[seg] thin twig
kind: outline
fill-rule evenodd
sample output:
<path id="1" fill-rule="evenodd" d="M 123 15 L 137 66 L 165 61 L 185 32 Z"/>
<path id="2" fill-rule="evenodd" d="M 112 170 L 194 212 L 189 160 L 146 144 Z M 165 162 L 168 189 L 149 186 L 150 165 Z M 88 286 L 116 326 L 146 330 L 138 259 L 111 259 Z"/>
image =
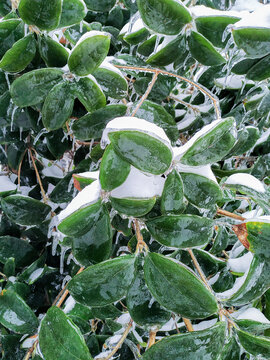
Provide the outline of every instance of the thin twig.
<path id="1" fill-rule="evenodd" d="M 98 358 L 97 360 L 101 359 L 104 360 L 108 360 L 112 358 L 116 352 L 117 352 L 124 342 L 129 333 L 130 330 L 132 326 L 133 321 L 131 320 L 128 325 L 119 341 L 110 354 L 105 358 Z"/>
<path id="2" fill-rule="evenodd" d="M 155 330 L 150 330 L 149 335 L 148 348 L 152 347 L 151 346 L 155 344 L 156 338 L 157 329 L 153 329 Z"/>
<path id="3" fill-rule="evenodd" d="M 192 259 L 194 265 L 200 276 L 202 280 L 210 291 L 213 292 L 212 289 L 208 283 L 206 277 L 203 272 L 193 252 L 191 249 L 187 249 L 187 250 L 189 253 Z"/>
<path id="4" fill-rule="evenodd" d="M 169 96 L 170 99 L 174 100 L 187 107 L 193 110 L 194 112 L 199 113 L 200 113 L 200 110 L 196 107 L 184 101 L 173 96 Z"/>
<path id="5" fill-rule="evenodd" d="M 23 360 L 29 360 L 32 355 L 35 348 L 38 342 L 38 339 L 36 339 L 32 346 L 28 351 L 26 354 L 26 355 Z M 36 334 L 35 336 L 37 336 Z"/>
<path id="6" fill-rule="evenodd" d="M 133 112 L 131 116 L 134 117 L 137 112 L 143 103 L 147 98 L 151 91 L 158 77 L 159 73 L 159 71 L 156 71 L 145 93 L 142 97 L 140 101 Z"/>
<path id="7" fill-rule="evenodd" d="M 241 216 L 230 212 L 222 209 L 218 209 L 217 212 L 218 215 L 224 215 L 224 216 L 232 218 L 238 220 L 243 221 L 247 220 L 245 218 Z"/>
<path id="8" fill-rule="evenodd" d="M 189 332 L 193 332 L 194 330 L 192 324 L 190 320 L 186 318 L 182 318 L 184 323 L 185 323 L 185 325 L 186 327 Z"/>
<path id="9" fill-rule="evenodd" d="M 46 204 L 48 203 L 48 199 L 44 190 L 40 176 L 37 168 L 35 162 L 35 160 L 32 153 L 31 148 L 29 148 L 29 153 L 34 167 L 37 179 L 40 186 L 41 191 L 44 203 Z"/>
<path id="10" fill-rule="evenodd" d="M 139 252 L 143 251 L 143 249 L 149 250 L 148 249 L 148 247 L 146 243 L 144 242 L 143 237 L 140 230 L 140 225 L 138 219 L 135 219 L 134 224 L 135 224 L 135 228 L 137 241 L 136 253 Z"/>
<path id="11" fill-rule="evenodd" d="M 180 75 L 175 74 L 164 70 L 149 68 L 132 66 L 120 65 L 113 65 L 116 67 L 122 69 L 132 70 L 139 71 L 161 74 L 176 78 L 180 80 L 184 81 L 192 85 L 197 88 L 203 93 L 210 98 L 213 103 L 215 110 L 217 119 L 221 119 L 221 115 L 219 107 L 219 101 L 216 97 L 203 87 L 195 82 L 191 80 Z"/>
<path id="12" fill-rule="evenodd" d="M 18 188 L 20 188 L 21 178 L 21 169 L 24 157 L 27 151 L 27 149 L 25 149 L 24 154 L 23 152 L 22 158 L 19 165 L 18 170 Z"/>

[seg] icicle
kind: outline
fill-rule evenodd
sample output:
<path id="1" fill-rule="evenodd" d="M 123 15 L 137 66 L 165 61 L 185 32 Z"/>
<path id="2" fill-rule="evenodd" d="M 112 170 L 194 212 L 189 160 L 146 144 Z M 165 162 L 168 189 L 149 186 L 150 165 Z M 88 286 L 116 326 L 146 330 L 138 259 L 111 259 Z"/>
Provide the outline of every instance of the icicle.
<path id="1" fill-rule="evenodd" d="M 22 141 L 22 137 L 23 129 L 22 127 L 19 127 L 20 141 Z"/>
<path id="2" fill-rule="evenodd" d="M 60 274 L 63 274 L 64 268 L 64 261 L 65 255 L 68 249 L 70 249 L 70 248 L 65 246 L 61 246 L 60 261 Z"/>
<path id="3" fill-rule="evenodd" d="M 56 254 L 57 247 L 59 242 L 59 239 L 57 237 L 53 237 L 52 248 L 52 256 L 55 256 Z"/>
<path id="4" fill-rule="evenodd" d="M 79 32 L 82 33 L 83 31 L 83 21 L 80 22 L 80 27 Z"/>
<path id="5" fill-rule="evenodd" d="M 6 157 L 7 157 L 7 153 L 6 152 L 2 146 L 1 144 L 0 147 L 0 148 L 2 152 L 3 152 Z"/>
<path id="6" fill-rule="evenodd" d="M 11 115 L 11 118 L 10 131 L 14 130 L 13 129 L 13 125 L 16 111 L 18 108 L 18 106 L 14 106 L 14 108 Z"/>
<path id="7" fill-rule="evenodd" d="M 26 36 L 28 32 L 28 26 L 26 23 L 24 26 L 24 36 Z"/>
<path id="8" fill-rule="evenodd" d="M 42 115 L 40 111 L 37 121 L 37 124 L 38 126 L 42 117 Z"/>
<path id="9" fill-rule="evenodd" d="M 119 232 L 117 232 L 115 244 L 116 246 L 118 244 L 121 233 Z"/>
<path id="10" fill-rule="evenodd" d="M 130 253 L 130 251 L 128 247 L 126 246 L 121 246 L 118 250 L 116 255 L 119 256 L 121 252 L 125 252 Z"/>
<path id="11" fill-rule="evenodd" d="M 10 88 L 10 83 L 9 78 L 7 73 L 5 71 L 5 76 L 8 87 L 9 90 Z"/>
<path id="12" fill-rule="evenodd" d="M 90 154 L 91 153 L 94 143 L 94 139 L 95 138 L 91 139 L 89 149 Z"/>
<path id="13" fill-rule="evenodd" d="M 67 192 L 70 193 L 74 182 L 73 183 L 73 178 L 72 176 L 68 185 L 68 189 Z"/>
<path id="14" fill-rule="evenodd" d="M 72 259 L 73 261 L 76 265 L 81 266 L 81 265 L 74 257 L 72 253 L 68 256 L 67 261 L 67 265 L 69 265 L 71 261 Z"/>
<path id="15" fill-rule="evenodd" d="M 153 304 L 155 301 L 156 300 L 152 297 L 150 301 L 149 300 L 148 308 L 151 308 Z"/>
<path id="16" fill-rule="evenodd" d="M 35 145 L 37 143 L 41 136 L 48 133 L 47 130 L 48 129 L 43 128 L 37 135 L 34 140 L 33 145 Z"/>
<path id="17" fill-rule="evenodd" d="M 66 275 L 63 280 L 62 283 L 62 284 L 61 288 L 64 289 L 65 285 L 71 280 L 71 276 L 70 275 Z"/>

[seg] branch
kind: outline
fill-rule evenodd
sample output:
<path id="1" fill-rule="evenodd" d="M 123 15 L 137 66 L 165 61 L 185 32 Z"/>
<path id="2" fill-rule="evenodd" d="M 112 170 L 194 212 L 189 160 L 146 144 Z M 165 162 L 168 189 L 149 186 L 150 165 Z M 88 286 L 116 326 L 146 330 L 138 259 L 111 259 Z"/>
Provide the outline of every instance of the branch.
<path id="1" fill-rule="evenodd" d="M 237 220 L 244 221 L 247 219 L 241 216 L 227 211 L 222 209 L 218 209 L 217 212 L 218 215 L 224 215 L 224 216 L 232 218 Z"/>
<path id="2" fill-rule="evenodd" d="M 153 345 L 155 344 L 156 338 L 157 329 L 153 330 L 150 330 L 149 334 L 148 349 Z"/>
<path id="3" fill-rule="evenodd" d="M 187 250 L 189 253 L 191 257 L 195 267 L 199 274 L 202 280 L 211 293 L 213 292 L 212 289 L 208 283 L 206 278 L 196 258 L 192 250 L 191 249 L 187 249 Z"/>
<path id="4" fill-rule="evenodd" d="M 164 70 L 148 68 L 132 66 L 117 65 L 113 65 L 116 67 L 122 69 L 132 70 L 139 71 L 161 74 L 176 78 L 180 80 L 184 81 L 192 85 L 198 89 L 204 94 L 210 98 L 213 103 L 214 106 L 217 119 L 221 119 L 221 115 L 219 105 L 219 101 L 217 97 L 216 97 L 206 89 L 202 86 L 191 80 L 182 76 L 172 73 L 168 72 Z"/>
<path id="5" fill-rule="evenodd" d="M 48 199 L 45 193 L 40 176 L 38 170 L 36 166 L 34 157 L 33 156 L 31 148 L 29 148 L 29 153 L 34 167 L 37 179 L 40 186 L 41 191 L 44 203 L 46 204 L 48 203 Z"/>
<path id="6" fill-rule="evenodd" d="M 194 331 L 191 321 L 189 319 L 185 318 L 182 317 L 183 321 L 184 322 L 186 327 L 189 332 L 193 332 Z"/>

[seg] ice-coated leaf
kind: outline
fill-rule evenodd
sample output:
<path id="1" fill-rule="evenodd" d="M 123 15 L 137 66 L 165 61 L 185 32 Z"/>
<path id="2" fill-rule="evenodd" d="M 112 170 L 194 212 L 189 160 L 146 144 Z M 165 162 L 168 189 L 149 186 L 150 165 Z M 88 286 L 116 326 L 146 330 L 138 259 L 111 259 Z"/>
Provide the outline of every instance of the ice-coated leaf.
<path id="1" fill-rule="evenodd" d="M 126 255 L 91 266 L 86 269 L 81 273 L 75 276 L 68 284 L 68 290 L 74 298 L 78 302 L 88 306 L 98 307 L 107 305 L 119 300 L 125 296 L 128 288 L 133 278 L 134 264 L 135 259 L 134 256 Z"/>
<path id="2" fill-rule="evenodd" d="M 87 172 L 75 174 L 72 175 L 74 183 L 74 187 L 78 190 L 80 191 L 84 189 L 87 186 L 91 184 L 91 183 L 99 178 L 99 171 L 96 171 L 92 172 Z"/>
<path id="3" fill-rule="evenodd" d="M 114 105 L 108 105 L 90 113 L 92 114 L 87 114 L 76 121 L 72 126 L 72 130 L 77 139 L 84 140 L 88 140 L 93 138 L 96 139 L 101 138 L 102 132 L 109 121 L 117 117 L 125 116 L 127 110 L 127 106 L 120 104 L 116 104 Z"/>
<path id="4" fill-rule="evenodd" d="M 143 356 L 143 360 L 153 360 L 157 359 L 168 360 L 207 360 L 216 360 L 223 346 L 225 335 L 225 322 L 219 322 L 208 329 L 166 337 L 151 347 Z"/>
<path id="5" fill-rule="evenodd" d="M 85 5 L 85 2 L 81 0 L 63 0 L 62 6 L 62 10 L 59 25 L 58 23 L 58 28 L 64 28 L 78 23 L 83 20 L 87 13 L 87 9 Z"/>
<path id="6" fill-rule="evenodd" d="M 91 227 L 89 231 L 83 235 L 79 237 L 73 237 L 72 242 L 72 251 L 74 256 L 78 262 L 84 266 L 88 266 L 93 263 L 97 263 L 106 260 L 110 256 L 112 243 L 112 229 L 110 223 L 110 217 L 108 211 L 104 205 L 102 205 L 96 215 L 95 220 Z"/>
<path id="7" fill-rule="evenodd" d="M 269 338 L 256 336 L 249 333 L 241 330 L 237 330 L 238 339 L 245 350 L 249 353 L 257 357 L 258 356 L 267 359 L 270 357 L 270 342 Z"/>
<path id="8" fill-rule="evenodd" d="M 89 76 L 78 79 L 80 80 L 75 84 L 74 85 L 74 93 L 78 98 L 82 104 L 83 104 L 87 111 L 92 112 L 100 108 L 105 107 L 106 103 L 106 99 L 104 94 L 102 90 L 93 77 L 89 75 Z"/>
<path id="9" fill-rule="evenodd" d="M 184 186 L 184 193 L 187 199 L 193 204 L 201 208 L 210 208 L 220 200 L 222 199 L 222 192 L 218 184 L 214 181 L 198 174 L 192 173 L 181 173 L 182 178 Z"/>
<path id="10" fill-rule="evenodd" d="M 0 236 L 0 262 L 4 264 L 9 258 L 15 258 L 15 263 L 17 267 L 22 267 L 30 264 L 37 256 L 35 249 L 25 240 L 20 239 L 12 236 Z"/>
<path id="11" fill-rule="evenodd" d="M 11 195 L 4 198 L 1 202 L 2 209 L 7 216 L 13 221 L 21 225 L 36 225 L 40 224 L 45 220 L 51 209 L 50 206 L 30 197 L 21 195 Z"/>
<path id="12" fill-rule="evenodd" d="M 116 0 L 85 0 L 86 5 L 89 10 L 100 12 L 110 11 L 114 6 L 116 2 Z"/>
<path id="13" fill-rule="evenodd" d="M 161 209 L 162 213 L 174 214 L 178 214 L 184 211 L 184 207 L 185 209 L 184 200 L 183 183 L 181 178 L 177 171 L 173 170 L 168 176 L 165 182 L 163 191 L 161 199 Z"/>
<path id="14" fill-rule="evenodd" d="M 112 207 L 117 211 L 122 214 L 128 216 L 139 217 L 145 215 L 152 209 L 155 204 L 156 200 L 156 197 L 148 198 L 120 198 L 112 197 L 111 195 L 110 199 Z"/>
<path id="15" fill-rule="evenodd" d="M 166 215 L 154 218 L 147 221 L 146 224 L 148 229 L 154 238 L 156 240 L 162 244 L 169 247 L 180 248 L 188 248 L 200 246 L 207 244 L 210 240 L 213 234 L 213 221 L 205 217 L 200 217 L 196 215 L 185 214 L 183 215 Z"/>
<path id="16" fill-rule="evenodd" d="M 103 61 L 107 55 L 109 50 L 110 44 L 110 38 L 108 34 L 98 31 L 90 31 L 83 35 L 77 43 L 73 49 L 68 60 L 68 65 L 71 72 L 79 76 L 85 76 L 95 71 Z"/>
<path id="17" fill-rule="evenodd" d="M 137 0 L 138 8 L 143 21 L 149 28 L 155 32 L 168 35 L 175 35 L 179 33 L 185 24 L 189 23 L 192 19 L 191 15 L 188 9 L 183 5 L 182 1 L 176 0 Z"/>
<path id="18" fill-rule="evenodd" d="M 251 27 L 238 27 L 232 30 L 233 37 L 235 42 L 237 46 L 245 51 L 248 56 L 252 57 L 258 57 L 260 58 L 270 53 L 270 42 L 269 38 L 270 34 L 270 29 L 262 27 L 261 28 L 259 23 L 257 27 L 249 26 Z"/>
<path id="19" fill-rule="evenodd" d="M 202 35 L 197 32 L 193 31 L 192 31 L 188 40 L 189 48 L 192 55 L 197 61 L 204 65 L 209 66 L 214 66 L 222 64 L 226 62 L 226 61 L 220 53 L 214 48 L 213 44 Z"/>
<path id="20" fill-rule="evenodd" d="M 115 151 L 111 144 L 106 148 L 100 166 L 100 178 L 99 176 L 101 186 L 103 190 L 110 191 L 119 186 L 125 181 L 130 172 L 130 164 L 121 158 Z"/>
<path id="21" fill-rule="evenodd" d="M 34 105 L 41 103 L 45 98 L 49 92 L 56 84 L 62 80 L 63 71 L 59 69 L 49 68 L 35 70 L 22 75 L 13 82 L 10 89 L 12 99 L 17 106 L 22 107 Z"/>
<path id="22" fill-rule="evenodd" d="M 221 360 L 240 360 L 241 358 L 241 349 L 235 337 L 233 335 L 228 342 L 224 345 L 222 350 L 218 358 L 216 359 Z"/>
<path id="23" fill-rule="evenodd" d="M 45 0 L 47 1 L 39 0 L 21 0 L 18 8 L 20 16 L 26 24 L 33 25 L 37 26 L 40 30 L 54 30 L 58 26 L 60 19 L 62 7 L 62 0 Z"/>
<path id="24" fill-rule="evenodd" d="M 206 126 L 192 137 L 182 148 L 180 146 L 180 151 L 183 155 L 181 158 L 181 163 L 188 165 L 195 166 L 200 166 L 208 164 L 213 163 L 222 159 L 229 151 L 235 143 L 234 127 L 235 125 L 234 118 L 230 117 L 222 120 L 218 120 Z"/>
<path id="25" fill-rule="evenodd" d="M 50 91 L 46 98 L 42 108 L 42 121 L 44 125 L 48 131 L 56 130 L 62 127 L 72 114 L 74 102 L 75 95 L 73 93 L 69 82 L 61 82 L 54 86 Z"/>
<path id="26" fill-rule="evenodd" d="M 39 343 L 42 354 L 46 360 L 85 360 L 89 360 L 93 359 L 82 335 L 78 327 L 66 316 L 62 310 L 54 306 L 47 311 L 47 315 L 43 318 L 39 332 Z"/>
<path id="27" fill-rule="evenodd" d="M 23 24 L 21 20 L 19 19 L 8 19 L 10 20 L 1 21 L 0 26 L 0 57 L 1 57 L 11 48 L 13 44 L 24 36 Z"/>
<path id="28" fill-rule="evenodd" d="M 255 81 L 261 81 L 266 79 L 270 77 L 270 55 L 267 55 L 255 64 L 248 70 L 247 75 L 246 75 L 248 79 Z"/>
<path id="29" fill-rule="evenodd" d="M 248 126 L 242 130 L 241 129 L 238 133 L 238 139 L 236 143 L 233 147 L 230 152 L 226 157 L 241 155 L 245 153 L 249 150 L 253 148 L 260 136 L 260 134 L 259 129 L 254 126 Z"/>
<path id="30" fill-rule="evenodd" d="M 25 69 L 28 64 L 32 61 L 35 55 L 36 51 L 36 42 L 34 34 L 30 34 L 25 37 L 19 40 L 13 44 L 12 48 L 7 51 L 3 57 L 0 62 L 0 67 L 3 71 L 14 73 L 19 72 Z"/>
<path id="31" fill-rule="evenodd" d="M 201 280 L 199 280 L 191 270 L 186 266 L 162 255 L 154 253 L 148 253 L 145 259 L 144 269 L 145 279 L 149 290 L 158 302 L 167 309 L 182 315 L 182 316 L 193 319 L 205 318 L 217 312 L 218 308 L 216 299 L 208 290 Z"/>
<path id="32" fill-rule="evenodd" d="M 42 58 L 48 67 L 64 67 L 67 63 L 69 55 L 68 51 L 63 45 L 47 36 L 40 36 L 38 39 L 39 48 L 39 52 Z"/>
<path id="33" fill-rule="evenodd" d="M 39 324 L 38 320 L 35 315 L 31 309 L 20 296 L 11 290 L 3 290 L 0 294 L 0 322 L 3 326 L 16 333 L 23 334 L 34 334 L 36 331 Z"/>

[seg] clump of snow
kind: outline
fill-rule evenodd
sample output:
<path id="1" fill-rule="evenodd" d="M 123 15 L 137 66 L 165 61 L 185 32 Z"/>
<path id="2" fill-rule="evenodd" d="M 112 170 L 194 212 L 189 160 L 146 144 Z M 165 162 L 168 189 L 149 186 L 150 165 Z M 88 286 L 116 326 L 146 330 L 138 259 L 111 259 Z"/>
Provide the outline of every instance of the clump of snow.
<path id="1" fill-rule="evenodd" d="M 270 26 L 270 3 L 269 5 L 259 6 L 255 8 L 251 9 L 254 10 L 254 9 L 256 10 L 243 16 L 241 20 L 234 24 L 234 28 L 244 28 L 248 27 L 265 28 L 269 28 Z M 248 3 L 247 0 L 246 3 Z"/>
<path id="2" fill-rule="evenodd" d="M 59 222 L 60 222 L 68 216 L 73 213 L 79 209 L 84 207 L 95 203 L 99 200 L 101 192 L 101 189 L 99 181 L 94 181 L 94 182 L 87 186 L 80 192 L 78 194 L 64 210 L 59 213 L 58 218 Z"/>
<path id="3" fill-rule="evenodd" d="M 215 177 L 214 173 L 213 173 L 210 165 L 200 166 L 190 166 L 179 163 L 177 165 L 177 170 L 181 173 L 190 173 L 200 175 L 209 179 L 217 183 L 216 177 Z"/>
<path id="4" fill-rule="evenodd" d="M 225 182 L 225 184 L 230 185 L 239 185 L 247 187 L 258 192 L 263 193 L 266 191 L 262 182 L 253 176 L 249 174 L 242 173 L 238 173 L 230 176 L 228 178 Z"/>
<path id="5" fill-rule="evenodd" d="M 270 324 L 270 322 L 261 311 L 256 308 L 252 307 L 249 308 L 241 309 L 240 310 L 233 313 L 232 315 L 235 319 L 240 320 L 251 320 L 263 323 Z"/>
<path id="6" fill-rule="evenodd" d="M 204 321 L 201 321 L 201 322 L 197 324 L 193 324 L 193 328 L 196 332 L 197 331 L 203 330 L 209 328 L 215 324 L 217 323 L 217 318 L 215 319 L 208 320 Z"/>
<path id="7" fill-rule="evenodd" d="M 260 8 L 264 7 L 264 5 L 257 0 L 236 0 L 235 4 L 234 5 L 231 9 L 233 11 L 253 11 Z"/>
<path id="8" fill-rule="evenodd" d="M 125 78 L 121 71 L 112 64 L 109 62 L 109 58 L 112 58 L 110 57 L 106 57 L 104 61 L 103 61 L 99 67 L 100 68 L 106 69 L 115 73 L 116 73 L 125 79 Z"/>
<path id="9" fill-rule="evenodd" d="M 165 182 L 165 178 L 159 175 L 155 175 L 149 174 L 144 173 L 132 166 L 130 172 L 125 182 L 118 187 L 111 191 L 111 197 L 122 198 L 130 198 L 128 197 L 137 198 L 150 198 L 156 196 L 161 196 Z"/>
<path id="10" fill-rule="evenodd" d="M 164 143 L 171 149 L 170 141 L 163 129 L 158 126 L 143 119 L 142 119 L 136 117 L 126 116 L 123 117 L 119 117 L 114 119 L 109 122 L 103 132 L 101 143 L 101 147 L 104 147 L 111 142 L 110 141 L 108 135 L 111 132 L 128 130 L 126 131 L 139 131 L 144 133 L 155 138 Z"/>
<path id="11" fill-rule="evenodd" d="M 248 273 L 248 271 L 242 276 L 237 278 L 235 282 L 233 287 L 232 288 L 221 293 L 216 293 L 216 296 L 220 299 L 227 299 L 232 297 L 241 287 L 244 283 L 247 277 Z"/>
<path id="12" fill-rule="evenodd" d="M 16 190 L 17 186 L 10 180 L 8 176 L 0 176 L 0 192 L 3 192 Z"/>
<path id="13" fill-rule="evenodd" d="M 230 258 L 227 263 L 229 267 L 230 270 L 237 273 L 244 273 L 249 269 L 251 262 L 253 258 L 253 254 L 250 252 L 249 252 L 244 255 L 238 258 Z"/>
<path id="14" fill-rule="evenodd" d="M 251 85 L 255 83 L 251 80 L 249 80 L 247 81 L 245 76 L 243 75 L 239 75 L 233 74 L 227 76 L 215 79 L 215 85 L 223 89 L 225 88 L 229 89 L 233 89 L 233 90 L 242 88 L 244 84 L 249 84 Z"/>
<path id="15" fill-rule="evenodd" d="M 72 296 L 69 296 L 65 304 L 65 308 L 63 310 L 64 313 L 68 313 L 75 307 L 76 303 L 76 302 Z"/>
<path id="16" fill-rule="evenodd" d="M 92 30 L 88 32 L 87 32 L 83 35 L 81 37 L 76 44 L 72 50 L 72 51 L 80 44 L 84 41 L 92 37 L 97 36 L 105 36 L 110 37 L 110 34 L 106 32 L 96 31 L 97 30 Z"/>
<path id="17" fill-rule="evenodd" d="M 241 18 L 239 12 L 235 11 L 224 11 L 211 8 L 207 7 L 203 5 L 198 5 L 190 8 L 191 13 L 195 16 L 198 17 L 218 16 L 223 16 Z"/>

